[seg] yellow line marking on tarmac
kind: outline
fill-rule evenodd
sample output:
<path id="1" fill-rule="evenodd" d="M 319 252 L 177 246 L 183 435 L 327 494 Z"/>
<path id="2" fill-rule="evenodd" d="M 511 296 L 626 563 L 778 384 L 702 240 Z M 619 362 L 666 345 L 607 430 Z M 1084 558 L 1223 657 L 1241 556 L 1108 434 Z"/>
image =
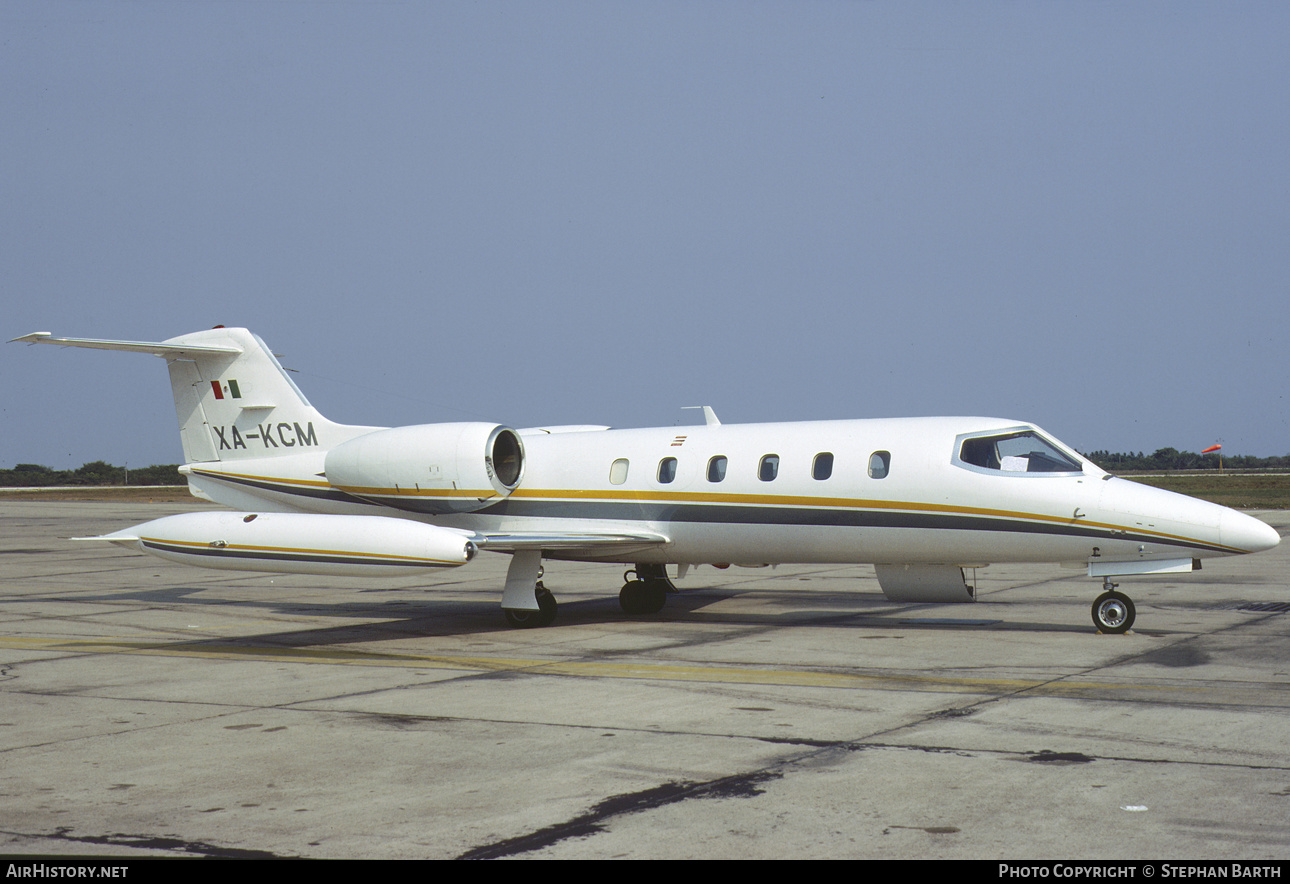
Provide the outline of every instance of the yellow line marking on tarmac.
<path id="1" fill-rule="evenodd" d="M 837 688 L 842 689 L 893 690 L 954 693 L 993 694 L 1038 690 L 1045 695 L 1076 695 L 1117 690 L 1205 690 L 1197 687 L 1145 685 L 1139 682 L 1129 683 L 1071 681 L 1058 677 L 1054 679 L 989 678 L 886 674 L 633 662 L 569 661 L 499 657 L 406 654 L 318 648 L 275 648 L 204 641 L 156 641 L 1 637 L 0 648 L 95 654 L 123 654 L 200 659 L 241 659 L 276 662 L 351 665 L 477 672 L 512 672 L 536 675 Z"/>

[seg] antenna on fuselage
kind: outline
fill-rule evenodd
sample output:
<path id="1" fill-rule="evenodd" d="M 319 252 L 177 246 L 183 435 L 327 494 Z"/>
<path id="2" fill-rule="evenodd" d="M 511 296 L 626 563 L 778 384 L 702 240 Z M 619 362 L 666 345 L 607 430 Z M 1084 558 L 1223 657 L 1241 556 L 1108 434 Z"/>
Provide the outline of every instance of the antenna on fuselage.
<path id="1" fill-rule="evenodd" d="M 693 409 L 700 409 L 704 412 L 705 424 L 709 426 L 716 426 L 721 424 L 711 406 L 685 406 L 681 408 L 688 410 Z"/>

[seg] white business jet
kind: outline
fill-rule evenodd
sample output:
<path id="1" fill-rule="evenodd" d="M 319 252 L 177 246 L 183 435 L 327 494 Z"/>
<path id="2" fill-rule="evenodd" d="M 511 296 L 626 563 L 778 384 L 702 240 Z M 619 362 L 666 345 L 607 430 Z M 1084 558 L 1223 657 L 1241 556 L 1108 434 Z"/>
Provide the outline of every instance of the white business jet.
<path id="1" fill-rule="evenodd" d="M 97 538 L 181 563 L 224 569 L 340 575 L 386 575 L 462 566 L 480 550 L 512 554 L 501 604 L 512 626 L 547 626 L 556 616 L 556 601 L 540 582 L 542 557 L 631 564 L 619 601 L 628 614 L 657 613 L 674 587 L 665 566 L 677 565 L 678 578 L 699 564 L 872 563 L 883 593 L 893 602 L 973 602 L 964 571 L 995 563 L 1073 563 L 1104 584 L 1092 607 L 1093 622 L 1102 632 L 1123 633 L 1134 623 L 1135 607 L 1111 577 L 1192 571 L 1203 557 L 1259 552 L 1279 544 L 1273 527 L 1231 509 L 1113 477 L 1034 425 L 1009 420 L 964 417 L 722 425 L 708 407 L 704 426 L 614 430 L 597 426 L 559 426 L 518 430 L 490 423 L 449 423 L 387 428 L 334 424 L 313 408 L 262 341 L 246 329 L 219 327 L 158 342 L 58 338 L 41 331 L 16 341 L 153 354 L 168 362 L 186 464 L 181 469 L 194 495 L 237 510 L 172 515 Z"/>

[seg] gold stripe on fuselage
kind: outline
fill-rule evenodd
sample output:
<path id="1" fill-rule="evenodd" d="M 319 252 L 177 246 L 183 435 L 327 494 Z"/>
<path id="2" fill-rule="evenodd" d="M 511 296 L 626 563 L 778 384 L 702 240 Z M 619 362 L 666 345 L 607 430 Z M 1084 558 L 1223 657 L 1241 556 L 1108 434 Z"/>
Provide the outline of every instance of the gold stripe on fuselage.
<path id="1" fill-rule="evenodd" d="M 517 488 L 506 498 L 501 498 L 495 490 L 377 488 L 334 486 L 324 480 L 319 481 L 202 471 L 201 475 L 216 478 L 244 479 L 289 486 L 296 485 L 314 488 L 329 488 L 370 499 L 415 497 L 428 500 L 473 498 L 483 500 L 492 498 L 560 502 L 625 502 L 669 504 L 696 503 L 784 508 L 792 507 L 824 510 L 897 511 L 997 518 L 1057 525 L 1067 525 L 1156 538 L 1165 542 L 1175 541 L 1236 553 L 1244 550 L 1186 536 L 1135 526 L 1035 513 L 947 504 L 871 499 L 709 492 L 666 492 L 625 489 L 545 489 Z"/>

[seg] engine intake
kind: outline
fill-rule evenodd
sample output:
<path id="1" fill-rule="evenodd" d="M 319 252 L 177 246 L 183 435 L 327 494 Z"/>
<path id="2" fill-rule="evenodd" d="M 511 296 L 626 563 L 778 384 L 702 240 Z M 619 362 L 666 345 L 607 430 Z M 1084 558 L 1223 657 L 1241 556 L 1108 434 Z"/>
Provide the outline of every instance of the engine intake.
<path id="1" fill-rule="evenodd" d="M 507 497 L 519 484 L 523 476 L 524 450 L 519 433 L 505 426 L 484 423 L 445 423 L 394 428 L 369 433 L 339 445 L 326 455 L 324 470 L 330 485 L 366 500 L 411 511 L 433 513 L 473 512 Z"/>

